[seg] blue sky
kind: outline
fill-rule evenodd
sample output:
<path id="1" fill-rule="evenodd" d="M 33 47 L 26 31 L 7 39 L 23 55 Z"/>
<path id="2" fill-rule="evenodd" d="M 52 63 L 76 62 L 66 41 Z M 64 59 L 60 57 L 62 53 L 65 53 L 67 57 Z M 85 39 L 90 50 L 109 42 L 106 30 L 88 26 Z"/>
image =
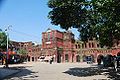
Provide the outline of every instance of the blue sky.
<path id="1" fill-rule="evenodd" d="M 11 30 L 9 30 L 9 36 L 11 40 L 18 41 L 31 41 L 39 43 L 41 43 L 42 32 L 44 32 L 49 28 L 58 30 L 63 31 L 64 31 L 64 30 L 57 26 L 55 26 L 51 24 L 49 19 L 47 17 L 48 13 L 50 10 L 47 5 L 48 0 L 2 0 L 4 1 L 0 9 L 0 27 L 2 30 L 6 30 L 5 29 L 8 25 L 12 25 Z M 72 29 L 72 31 L 75 35 L 75 38 L 77 38 L 79 34 L 76 29 Z"/>

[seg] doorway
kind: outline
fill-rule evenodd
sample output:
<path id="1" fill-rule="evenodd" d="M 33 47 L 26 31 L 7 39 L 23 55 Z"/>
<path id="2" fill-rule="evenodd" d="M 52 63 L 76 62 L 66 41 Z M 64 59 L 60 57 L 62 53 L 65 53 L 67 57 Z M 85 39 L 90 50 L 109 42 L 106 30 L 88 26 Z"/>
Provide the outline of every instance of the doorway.
<path id="1" fill-rule="evenodd" d="M 58 51 L 57 56 L 57 63 L 61 63 L 61 55 Z"/>
<path id="2" fill-rule="evenodd" d="M 65 54 L 65 62 L 69 62 L 68 56 L 69 58 L 68 54 Z"/>
<path id="3" fill-rule="evenodd" d="M 76 62 L 80 62 L 80 56 L 78 54 L 76 57 Z"/>

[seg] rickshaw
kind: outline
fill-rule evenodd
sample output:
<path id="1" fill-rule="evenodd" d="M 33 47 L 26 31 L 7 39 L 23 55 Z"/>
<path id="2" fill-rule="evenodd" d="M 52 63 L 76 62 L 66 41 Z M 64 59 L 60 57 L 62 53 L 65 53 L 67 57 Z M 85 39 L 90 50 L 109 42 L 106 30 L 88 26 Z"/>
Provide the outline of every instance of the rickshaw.
<path id="1" fill-rule="evenodd" d="M 113 56 L 109 54 L 109 55 L 104 56 L 103 61 L 103 66 L 106 67 L 113 67 L 117 72 L 120 67 L 120 55 L 114 56 Z"/>
<path id="2" fill-rule="evenodd" d="M 103 57 L 103 66 L 106 67 L 114 67 L 114 57 L 110 54 L 109 54 Z"/>
<path id="3" fill-rule="evenodd" d="M 120 53 L 119 51 L 116 57 L 115 68 L 117 72 L 119 68 L 120 70 Z"/>

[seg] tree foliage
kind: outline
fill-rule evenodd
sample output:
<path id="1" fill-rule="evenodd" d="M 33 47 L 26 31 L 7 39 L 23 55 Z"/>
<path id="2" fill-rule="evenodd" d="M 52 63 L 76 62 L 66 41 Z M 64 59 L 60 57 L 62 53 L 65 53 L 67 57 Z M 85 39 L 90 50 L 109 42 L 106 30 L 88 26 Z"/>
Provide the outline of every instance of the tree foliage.
<path id="1" fill-rule="evenodd" d="M 96 13 L 98 17 L 97 18 L 98 22 L 96 23 L 97 27 L 98 28 L 100 29 L 96 31 L 100 32 L 99 33 L 100 39 L 99 37 L 101 45 L 105 45 L 110 47 L 114 44 L 112 43 L 119 43 L 120 37 L 120 1 L 118 0 L 92 0 L 91 2 L 93 5 L 93 10 L 94 14 L 96 12 L 98 13 Z"/>
<path id="2" fill-rule="evenodd" d="M 87 18 L 88 17 L 85 17 L 90 15 L 86 15 L 87 11 L 85 8 L 84 6 L 83 8 L 83 2 L 85 2 L 85 0 L 49 0 L 48 5 L 48 6 L 53 10 L 49 12 L 49 16 L 48 16 L 51 20 L 52 24 L 56 25 L 60 25 L 61 27 L 62 28 L 67 30 L 67 29 L 72 27 L 77 28 L 80 26 L 82 25 L 80 24 L 84 24 Z"/>
<path id="3" fill-rule="evenodd" d="M 2 31 L 2 29 L 0 29 L 0 49 L 3 51 L 7 51 L 7 36 L 6 32 Z M 11 49 L 12 49 L 12 44 L 9 38 L 8 39 L 8 48 Z"/>
<path id="4" fill-rule="evenodd" d="M 19 48 L 18 53 L 24 56 L 27 56 L 27 51 L 24 49 L 20 49 Z"/>
<path id="5" fill-rule="evenodd" d="M 112 47 L 113 43 L 118 43 L 120 39 L 120 1 L 118 0 L 49 0 L 48 3 L 48 7 L 52 9 L 51 10 L 48 16 L 50 20 L 51 18 L 51 23 L 55 25 L 59 25 L 62 28 L 67 30 L 68 29 L 72 27 L 75 28 L 77 28 L 80 33 L 81 40 L 83 41 L 87 41 L 88 39 L 92 39 L 94 37 L 98 40 L 100 41 L 101 46 L 107 46 Z"/>
<path id="6" fill-rule="evenodd" d="M 1 48 L 4 52 L 6 50 L 7 42 L 7 35 L 4 33 L 6 32 L 0 31 L 0 50 Z"/>

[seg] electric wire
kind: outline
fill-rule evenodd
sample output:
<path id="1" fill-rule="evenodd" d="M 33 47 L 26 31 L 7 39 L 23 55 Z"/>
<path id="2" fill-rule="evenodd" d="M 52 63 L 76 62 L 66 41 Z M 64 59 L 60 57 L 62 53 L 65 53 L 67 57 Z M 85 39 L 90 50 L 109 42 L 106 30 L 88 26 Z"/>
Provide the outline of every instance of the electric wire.
<path id="1" fill-rule="evenodd" d="M 40 37 L 34 35 L 28 34 L 24 32 L 19 31 L 11 29 L 9 30 L 12 32 L 17 33 L 23 36 L 23 35 L 28 37 L 33 38 L 40 39 Z M 37 42 L 36 40 L 35 42 Z"/>
<path id="2" fill-rule="evenodd" d="M 22 32 L 11 29 L 9 29 L 13 32 L 18 33 L 22 35 L 27 35 L 25 36 L 33 37 L 39 39 L 40 39 L 40 37 L 33 35 Z"/>

